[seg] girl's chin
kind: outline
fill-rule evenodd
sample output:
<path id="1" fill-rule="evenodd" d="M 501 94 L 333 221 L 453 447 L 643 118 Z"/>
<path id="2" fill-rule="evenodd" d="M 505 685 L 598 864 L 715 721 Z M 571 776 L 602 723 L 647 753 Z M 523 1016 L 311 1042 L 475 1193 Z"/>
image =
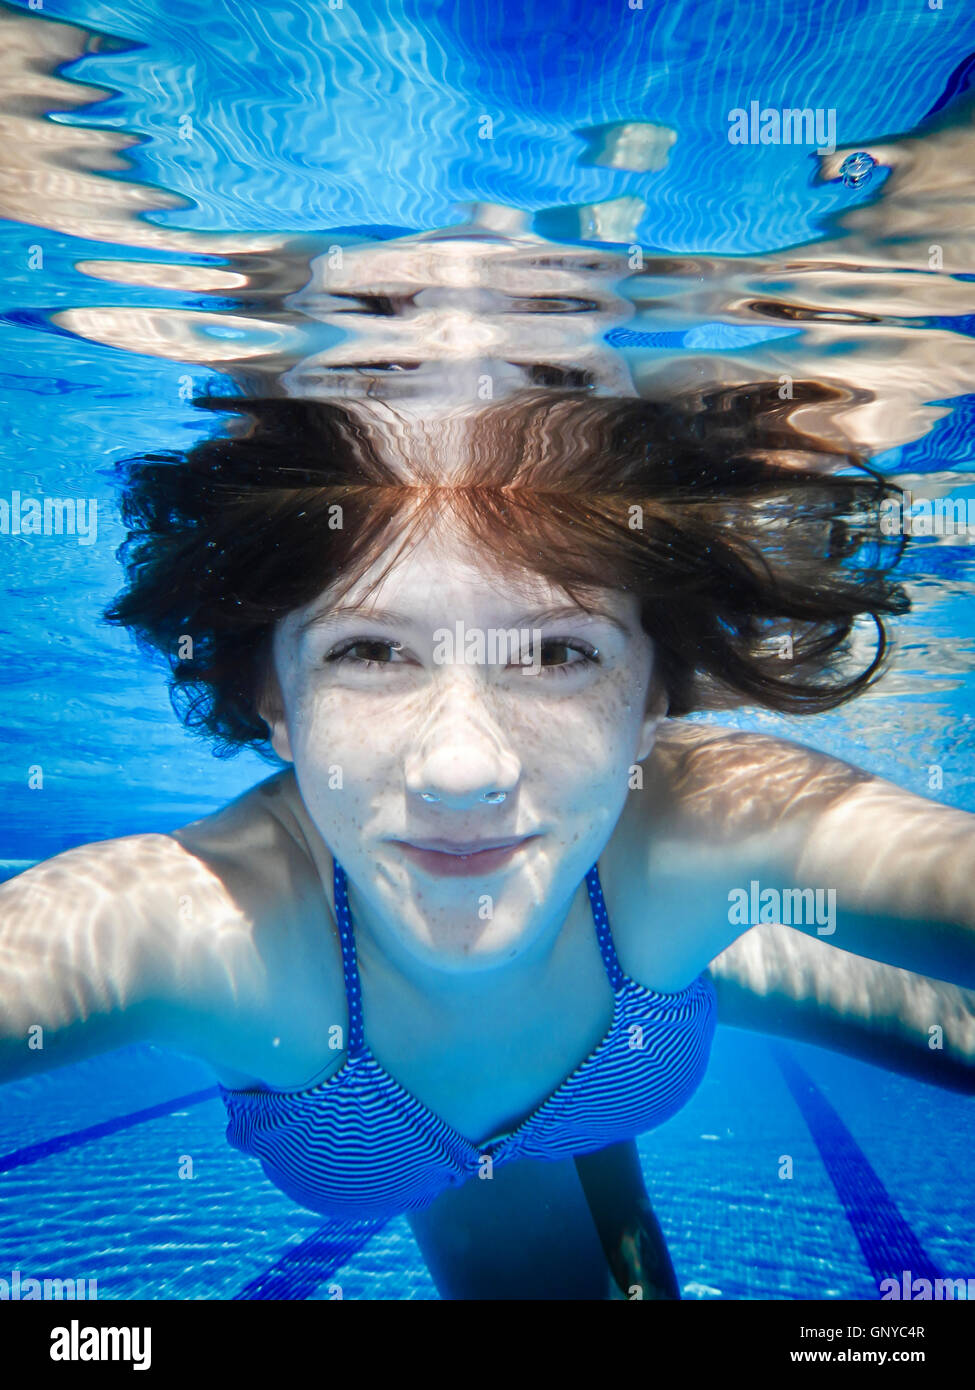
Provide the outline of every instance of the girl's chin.
<path id="1" fill-rule="evenodd" d="M 456 932 L 444 931 L 420 942 L 415 940 L 411 941 L 411 949 L 417 953 L 432 955 L 438 968 L 448 973 L 471 974 L 485 972 L 509 963 L 519 955 L 526 934 L 523 924 L 512 924 L 508 927 L 493 923 L 480 925 L 487 929 Z"/>

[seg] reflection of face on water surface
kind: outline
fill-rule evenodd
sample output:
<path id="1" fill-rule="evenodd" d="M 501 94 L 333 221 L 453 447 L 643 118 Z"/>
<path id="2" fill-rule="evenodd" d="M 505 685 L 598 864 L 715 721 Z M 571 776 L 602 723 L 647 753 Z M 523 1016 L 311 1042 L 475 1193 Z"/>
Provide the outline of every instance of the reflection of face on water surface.
<path id="1" fill-rule="evenodd" d="M 653 646 L 641 626 L 635 597 L 609 589 L 587 614 L 545 579 L 510 581 L 488 570 L 445 528 L 409 549 L 359 611 L 329 618 L 328 595 L 288 615 L 276 628 L 273 661 L 284 708 L 274 722 L 274 749 L 294 764 L 302 796 L 317 829 L 349 875 L 356 923 L 366 919 L 389 948 L 454 971 L 484 968 L 526 950 L 566 906 L 608 839 L 625 801 L 631 766 L 649 755 L 658 713 L 646 714 Z M 508 839 L 531 837 L 494 871 L 459 877 L 426 870 L 398 841 Z M 541 635 L 536 667 L 465 660 L 464 651 L 438 662 L 437 638 L 460 621 L 470 631 L 530 628 Z M 371 570 L 341 601 L 347 609 L 373 578 Z M 368 617 L 371 610 L 394 611 L 397 619 Z M 501 791 L 505 799 L 485 802 L 485 795 Z"/>

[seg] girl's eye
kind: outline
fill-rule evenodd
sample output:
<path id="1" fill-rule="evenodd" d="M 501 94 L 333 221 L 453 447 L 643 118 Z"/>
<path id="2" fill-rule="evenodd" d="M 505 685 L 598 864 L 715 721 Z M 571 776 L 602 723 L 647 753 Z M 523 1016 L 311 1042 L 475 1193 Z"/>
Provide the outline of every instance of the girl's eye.
<path id="1" fill-rule="evenodd" d="M 366 668 L 375 668 L 386 665 L 399 664 L 382 658 L 382 653 L 401 650 L 403 644 L 391 640 L 370 638 L 357 638 L 348 640 L 332 650 L 325 659 L 327 663 L 336 663 L 347 660 L 358 666 Z M 357 649 L 367 650 L 370 655 L 357 657 L 350 654 Z"/>
<path id="2" fill-rule="evenodd" d="M 598 649 L 584 642 L 571 641 L 567 639 L 552 638 L 543 640 L 539 645 L 539 673 L 545 676 L 567 676 L 574 670 L 590 665 L 600 665 Z M 576 651 L 580 659 L 570 660 L 564 654 Z M 548 663 L 545 658 L 546 652 L 555 654 L 556 659 Z M 523 668 L 528 674 L 533 673 L 530 665 Z M 529 657 L 534 657 L 535 652 L 528 652 Z"/>
<path id="3" fill-rule="evenodd" d="M 537 664 L 534 649 L 521 654 L 520 666 L 516 659 L 513 669 L 519 669 L 525 674 L 539 674 L 547 677 L 568 675 L 574 668 L 600 664 L 598 649 L 584 642 L 550 637 L 539 644 Z M 335 664 L 347 662 L 362 669 L 375 669 L 403 664 L 393 660 L 386 654 L 402 650 L 403 644 L 389 639 L 365 638 L 352 638 L 332 649 L 325 659 L 326 663 Z M 576 652 L 578 659 L 569 659 L 568 652 Z"/>

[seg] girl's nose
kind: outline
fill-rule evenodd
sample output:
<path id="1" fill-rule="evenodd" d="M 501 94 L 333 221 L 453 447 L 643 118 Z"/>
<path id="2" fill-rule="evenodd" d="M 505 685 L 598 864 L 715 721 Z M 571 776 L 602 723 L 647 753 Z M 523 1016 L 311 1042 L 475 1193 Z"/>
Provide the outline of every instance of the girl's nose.
<path id="1" fill-rule="evenodd" d="M 455 809 L 464 809 L 482 802 L 501 802 L 516 789 L 520 773 L 520 762 L 498 724 L 485 707 L 485 699 L 471 679 L 449 678 L 427 716 L 405 764 L 406 787 L 410 795 L 430 801 L 437 800 Z"/>

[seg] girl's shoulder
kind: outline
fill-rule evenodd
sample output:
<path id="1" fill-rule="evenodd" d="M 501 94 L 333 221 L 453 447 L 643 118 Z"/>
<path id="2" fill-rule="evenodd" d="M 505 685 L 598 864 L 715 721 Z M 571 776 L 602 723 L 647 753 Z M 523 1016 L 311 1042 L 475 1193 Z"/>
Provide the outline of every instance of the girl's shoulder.
<path id="1" fill-rule="evenodd" d="M 290 954 L 308 932 L 320 937 L 323 923 L 335 922 L 330 887 L 330 855 L 316 834 L 303 806 L 292 769 L 288 768 L 264 780 L 218 811 L 172 832 L 170 837 L 218 882 L 222 893 L 248 923 L 252 945 L 267 966 L 290 959 Z"/>
<path id="2" fill-rule="evenodd" d="M 323 885 L 330 879 L 330 857 L 307 818 L 291 768 L 264 780 L 219 811 L 171 833 L 197 867 L 197 878 L 212 881 L 213 897 L 201 906 L 197 935 L 197 956 L 210 962 L 208 994 L 186 1018 L 186 1049 L 211 1064 L 226 1085 L 252 1084 L 242 1078 L 262 1077 L 262 1083 L 293 1089 L 321 1065 L 321 1057 L 331 1058 L 328 1025 L 344 1016 L 344 987 L 341 953 L 331 897 Z"/>
<path id="3" fill-rule="evenodd" d="M 667 822 L 677 831 L 727 843 L 804 821 L 809 823 L 849 790 L 873 778 L 860 768 L 808 746 L 761 733 L 679 721 L 665 721 L 649 762 L 649 779 L 654 795 L 644 799 L 646 816 L 657 824 Z"/>
<path id="4" fill-rule="evenodd" d="M 810 748 L 766 735 L 702 725 L 669 722 L 643 768 L 643 780 L 631 789 L 614 833 L 600 858 L 600 876 L 622 969 L 639 982 L 666 992 L 683 988 L 741 934 L 742 928 L 729 914 L 729 893 L 758 879 L 762 882 L 790 881 L 817 820 L 850 789 L 869 779 L 868 774 Z"/>

